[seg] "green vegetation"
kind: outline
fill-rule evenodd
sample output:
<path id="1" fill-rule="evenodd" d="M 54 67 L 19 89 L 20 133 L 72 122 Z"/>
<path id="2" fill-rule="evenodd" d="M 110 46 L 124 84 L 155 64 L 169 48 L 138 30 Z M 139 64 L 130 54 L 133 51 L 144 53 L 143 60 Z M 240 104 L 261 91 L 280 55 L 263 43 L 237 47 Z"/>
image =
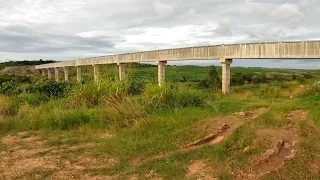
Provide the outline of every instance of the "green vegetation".
<path id="1" fill-rule="evenodd" d="M 43 64 L 52 63 L 56 61 L 50 60 L 43 61 L 41 58 L 40 60 L 28 61 L 27 60 L 21 61 L 13 61 L 0 63 L 0 70 L 6 68 L 4 67 L 19 66 L 24 66 L 35 65 L 39 65 Z"/>
<path id="2" fill-rule="evenodd" d="M 320 100 L 319 71 L 301 71 L 254 68 L 233 68 L 231 95 L 221 96 L 220 67 L 205 67 L 187 66 L 179 67 L 169 66 L 167 70 L 167 82 L 161 89 L 157 84 L 156 68 L 151 65 L 133 64 L 127 68 L 128 76 L 124 82 L 117 81 L 116 66 L 107 66 L 101 70 L 101 81 L 93 84 L 90 69 L 84 69 L 84 81 L 80 83 L 59 83 L 48 81 L 44 78 L 31 76 L 17 77 L 13 80 L 1 82 L 0 89 L 0 151 L 10 151 L 11 154 L 20 152 L 13 150 L 15 145 L 20 148 L 42 148 L 28 158 L 46 157 L 46 163 L 56 168 L 36 167 L 22 175 L 26 178 L 42 177 L 49 178 L 56 176 L 57 171 L 69 171 L 71 167 L 78 167 L 72 171 L 73 177 L 107 176 L 116 179 L 127 179 L 133 177 L 140 179 L 155 179 L 159 177 L 166 179 L 191 179 L 215 177 L 219 179 L 233 179 L 242 173 L 249 174 L 252 169 L 253 161 L 259 159 L 263 153 L 279 140 L 291 142 L 291 138 L 300 137 L 292 140 L 298 144 L 294 147 L 297 152 L 294 159 L 286 160 L 282 168 L 265 174 L 261 179 L 295 179 L 296 177 L 308 179 L 316 179 L 320 176 L 314 169 L 314 163 L 320 156 Z M 181 148 L 183 146 L 216 132 L 224 122 L 230 127 L 220 143 L 212 144 L 208 143 L 194 148 Z M 285 133 L 272 133 L 273 139 L 266 136 L 261 137 L 265 131 Z M 5 140 L 15 137 L 8 146 Z M 15 144 L 17 137 L 22 144 Z M 10 155 L 9 159 L 20 156 Z M 242 111 L 244 115 L 234 115 Z"/>

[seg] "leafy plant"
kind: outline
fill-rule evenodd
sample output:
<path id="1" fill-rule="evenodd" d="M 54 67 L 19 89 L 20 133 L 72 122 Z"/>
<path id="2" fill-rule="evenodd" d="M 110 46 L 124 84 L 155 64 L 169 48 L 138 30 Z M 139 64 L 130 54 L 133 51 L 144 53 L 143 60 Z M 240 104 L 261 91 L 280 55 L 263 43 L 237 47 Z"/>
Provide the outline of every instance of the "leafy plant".
<path id="1" fill-rule="evenodd" d="M 62 83 L 51 81 L 47 81 L 49 82 L 40 83 L 33 86 L 29 86 L 26 90 L 28 93 L 43 94 L 47 95 L 49 97 L 58 98 L 65 97 L 70 90 L 71 90 L 72 84 L 61 82 Z"/>

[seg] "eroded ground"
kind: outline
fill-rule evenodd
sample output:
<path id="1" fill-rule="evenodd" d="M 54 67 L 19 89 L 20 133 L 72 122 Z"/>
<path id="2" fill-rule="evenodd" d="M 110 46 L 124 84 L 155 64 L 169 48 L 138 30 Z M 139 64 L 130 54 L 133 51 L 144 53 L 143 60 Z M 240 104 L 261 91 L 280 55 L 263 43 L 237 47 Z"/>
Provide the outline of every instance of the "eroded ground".
<path id="1" fill-rule="evenodd" d="M 314 132 L 318 131 L 307 118 L 308 110 L 296 110 L 284 115 L 288 122 L 284 125 L 277 127 L 272 127 L 256 126 L 253 122 L 257 121 L 262 114 L 269 110 L 265 108 L 259 108 L 255 110 L 235 113 L 231 116 L 213 117 L 208 117 L 203 119 L 192 125 L 192 129 L 199 133 L 200 138 L 183 144 L 177 144 L 175 150 L 147 157 L 141 158 L 130 159 L 125 171 L 118 170 L 113 173 L 108 173 L 108 170 L 116 166 L 120 162 L 119 158 L 96 150 L 98 142 L 63 145 L 56 146 L 52 145 L 48 145 L 48 140 L 42 139 L 38 132 L 22 132 L 13 134 L 9 134 L 1 138 L 1 145 L 0 178 L 5 179 L 167 179 L 159 173 L 151 168 L 145 168 L 148 164 L 172 157 L 195 152 L 199 154 L 204 153 L 208 153 L 204 149 L 219 147 L 228 147 L 227 151 L 234 152 L 235 156 L 243 154 L 248 158 L 248 163 L 237 167 L 233 162 L 232 152 L 228 158 L 212 160 L 204 158 L 197 159 L 196 157 L 181 164 L 184 170 L 184 175 L 179 178 L 184 179 L 202 179 L 206 180 L 215 179 L 258 179 L 272 173 L 279 173 L 292 161 L 304 155 L 304 151 L 300 151 L 300 145 L 305 137 L 301 128 L 301 123 L 305 123 L 312 128 Z M 239 149 L 236 143 L 225 142 L 234 137 L 234 131 L 240 131 L 242 126 L 246 126 L 254 130 L 255 138 L 248 146 L 243 149 Z M 320 169 L 320 157 L 315 156 L 305 165 L 311 173 L 318 173 Z M 104 139 L 112 138 L 114 135 L 107 133 L 102 133 L 99 138 Z"/>

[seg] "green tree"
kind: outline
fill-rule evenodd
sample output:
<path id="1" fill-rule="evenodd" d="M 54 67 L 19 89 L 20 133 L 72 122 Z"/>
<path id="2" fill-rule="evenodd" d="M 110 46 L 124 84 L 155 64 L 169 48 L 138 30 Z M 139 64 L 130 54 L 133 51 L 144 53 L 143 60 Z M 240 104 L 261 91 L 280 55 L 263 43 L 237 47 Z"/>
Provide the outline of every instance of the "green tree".
<path id="1" fill-rule="evenodd" d="M 220 89 L 221 89 L 222 85 L 220 76 L 219 76 L 215 66 L 211 66 L 209 71 L 205 79 L 206 80 L 204 80 L 200 83 L 200 87 L 201 86 L 205 88 L 209 88 L 214 91 L 216 91 Z"/>

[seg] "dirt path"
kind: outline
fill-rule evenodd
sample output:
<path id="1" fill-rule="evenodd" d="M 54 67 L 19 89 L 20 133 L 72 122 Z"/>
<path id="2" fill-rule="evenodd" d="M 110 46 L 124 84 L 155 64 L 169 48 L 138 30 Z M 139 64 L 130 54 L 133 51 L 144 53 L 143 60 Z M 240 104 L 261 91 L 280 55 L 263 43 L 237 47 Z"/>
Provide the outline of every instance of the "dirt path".
<path id="1" fill-rule="evenodd" d="M 0 154 L 1 158 L 0 165 L 0 176 L 5 179 L 41 179 L 45 178 L 56 179 L 114 179 L 114 177 L 104 176 L 91 176 L 84 170 L 92 169 L 109 168 L 115 164 L 117 160 L 112 157 L 102 156 L 93 158 L 86 150 L 91 149 L 95 144 L 85 144 L 77 146 L 47 147 L 45 145 L 46 141 L 37 136 L 25 136 L 29 133 L 20 133 L 17 135 L 9 135 L 0 139 L 5 149 Z"/>

